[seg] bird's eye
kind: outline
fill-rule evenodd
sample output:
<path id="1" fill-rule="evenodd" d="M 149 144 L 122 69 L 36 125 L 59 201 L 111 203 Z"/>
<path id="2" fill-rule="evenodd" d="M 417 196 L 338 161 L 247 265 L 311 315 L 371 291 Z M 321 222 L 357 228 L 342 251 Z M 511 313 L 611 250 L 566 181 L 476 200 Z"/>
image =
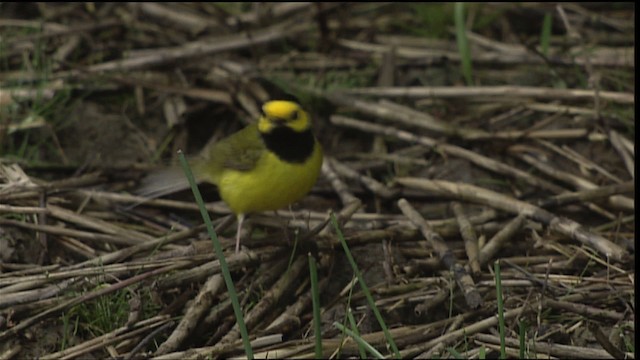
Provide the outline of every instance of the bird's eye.
<path id="1" fill-rule="evenodd" d="M 295 120 L 300 118 L 300 113 L 297 109 L 296 111 L 293 111 L 290 116 L 290 120 Z"/>

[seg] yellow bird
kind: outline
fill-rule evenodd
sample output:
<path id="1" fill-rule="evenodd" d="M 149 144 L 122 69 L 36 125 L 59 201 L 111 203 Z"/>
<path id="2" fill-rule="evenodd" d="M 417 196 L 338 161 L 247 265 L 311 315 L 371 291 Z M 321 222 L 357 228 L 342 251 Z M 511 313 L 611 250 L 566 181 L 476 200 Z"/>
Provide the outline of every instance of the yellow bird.
<path id="1" fill-rule="evenodd" d="M 189 161 L 198 182 L 205 181 L 217 185 L 220 196 L 237 216 L 238 222 L 235 251 L 239 252 L 241 228 L 246 215 L 250 213 L 280 209 L 300 199 L 310 191 L 319 175 L 323 159 L 322 147 L 312 133 L 310 117 L 296 102 L 282 100 L 273 100 L 265 103 L 262 107 L 262 113 L 257 123 L 252 124 L 233 134 L 205 148 L 198 157 Z M 187 188 L 189 184 L 183 174 L 174 170 L 153 173 L 145 179 L 138 193 L 150 197 L 156 197 Z"/>

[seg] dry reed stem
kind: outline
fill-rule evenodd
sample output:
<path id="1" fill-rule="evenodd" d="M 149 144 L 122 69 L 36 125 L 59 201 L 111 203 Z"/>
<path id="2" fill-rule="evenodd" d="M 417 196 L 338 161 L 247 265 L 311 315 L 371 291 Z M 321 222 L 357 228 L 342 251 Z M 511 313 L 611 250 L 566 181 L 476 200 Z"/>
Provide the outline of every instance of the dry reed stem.
<path id="1" fill-rule="evenodd" d="M 351 192 L 346 184 L 342 181 L 333 169 L 330 160 L 326 158 L 322 165 L 322 175 L 330 182 L 333 189 L 340 198 L 342 204 L 345 205 L 349 204 L 355 201 L 359 201 Z"/>
<path id="2" fill-rule="evenodd" d="M 482 298 L 477 291 L 473 280 L 463 267 L 457 264 L 454 256 L 449 248 L 440 236 L 431 229 L 427 223 L 417 211 L 404 199 L 399 199 L 398 204 L 402 211 L 420 230 L 423 235 L 439 256 L 441 262 L 451 271 L 464 295 L 468 306 L 473 309 L 480 307 L 483 303 Z"/>
<path id="3" fill-rule="evenodd" d="M 632 178 L 635 178 L 634 153 L 627 151 L 624 145 L 623 146 L 624 141 L 622 135 L 618 134 L 614 129 L 609 132 L 609 138 L 612 144 L 616 150 L 623 160 L 624 164 Z"/>
<path id="4" fill-rule="evenodd" d="M 470 336 L 476 333 L 497 325 L 498 323 L 498 319 L 497 315 L 494 315 L 455 331 L 443 335 L 417 346 L 401 350 L 401 355 L 403 358 L 412 357 L 419 353 L 421 353 L 429 350 L 440 343 L 449 344 L 465 336 Z M 525 313 L 531 310 L 526 306 L 522 306 L 520 307 L 506 311 L 503 316 L 506 321 L 514 317 L 521 316 Z"/>
<path id="5" fill-rule="evenodd" d="M 127 339 L 135 338 L 154 328 L 163 325 L 169 321 L 169 317 L 165 315 L 161 315 L 140 321 L 136 323 L 118 328 L 110 332 L 79 344 L 68 348 L 64 350 L 48 354 L 42 357 L 42 359 L 50 360 L 59 359 L 73 359 L 110 344 L 119 343 Z"/>
<path id="6" fill-rule="evenodd" d="M 198 322 L 204 313 L 209 310 L 217 294 L 222 288 L 223 284 L 223 280 L 220 274 L 215 274 L 210 277 L 201 288 L 192 305 L 187 310 L 184 316 L 166 341 L 161 344 L 155 354 L 160 355 L 176 350 L 193 332 Z"/>
<path id="7" fill-rule="evenodd" d="M 604 350 L 591 348 L 558 344 L 550 344 L 541 341 L 529 345 L 531 349 L 535 349 L 535 352 L 539 354 L 541 353 L 550 356 L 561 358 L 614 358 Z M 500 340 L 496 335 L 482 334 L 476 334 L 472 337 L 480 341 L 495 344 L 500 344 Z M 519 340 L 512 338 L 506 338 L 505 341 L 509 346 L 519 348 Z"/>
<path id="8" fill-rule="evenodd" d="M 529 164 L 535 167 L 540 171 L 549 176 L 555 178 L 572 186 L 580 190 L 589 190 L 597 188 L 597 185 L 583 178 L 568 172 L 557 169 L 545 162 L 541 161 L 530 155 L 519 152 L 518 157 Z M 620 195 L 614 195 L 609 197 L 608 201 L 610 205 L 623 210 L 634 211 L 634 200 Z"/>
<path id="9" fill-rule="evenodd" d="M 363 175 L 343 164 L 334 158 L 325 158 L 325 161 L 330 162 L 334 170 L 339 173 L 339 174 L 348 178 L 360 181 L 365 187 L 378 196 L 384 199 L 390 199 L 396 197 L 397 191 L 391 189 L 380 182 L 369 176 Z"/>
<path id="10" fill-rule="evenodd" d="M 79 304 L 105 295 L 121 289 L 151 277 L 157 276 L 172 271 L 184 265 L 179 264 L 177 265 L 170 265 L 141 274 L 104 288 L 84 294 L 80 296 L 61 303 L 56 306 L 41 312 L 34 316 L 23 320 L 15 326 L 0 333 L 0 341 L 14 335 L 37 322 L 58 314 L 60 312 Z"/>
<path id="11" fill-rule="evenodd" d="M 456 216 L 456 219 L 460 228 L 460 232 L 465 244 L 465 251 L 467 252 L 467 256 L 469 260 L 468 266 L 473 274 L 476 275 L 481 272 L 479 258 L 478 240 L 471 223 L 464 213 L 462 206 L 459 202 L 453 202 L 451 206 L 453 211 Z"/>
<path id="12" fill-rule="evenodd" d="M 535 98 L 559 100 L 592 100 L 597 96 L 602 99 L 625 104 L 633 104 L 635 100 L 634 95 L 629 93 L 600 91 L 579 89 L 562 89 L 535 87 L 517 86 L 484 86 L 480 87 L 466 86 L 464 87 L 410 87 L 404 88 L 400 87 L 356 88 L 341 91 L 345 94 L 352 95 L 359 95 L 412 98 L 471 98 L 483 96 L 495 98 L 498 97 L 503 99 L 514 98 Z"/>
<path id="13" fill-rule="evenodd" d="M 585 229 L 579 224 L 569 219 L 558 217 L 547 211 L 530 204 L 515 199 L 499 193 L 467 184 L 411 178 L 397 178 L 396 181 L 402 185 L 430 192 L 434 194 L 449 196 L 461 200 L 470 201 L 494 207 L 501 210 L 516 214 L 522 213 L 528 217 L 546 224 L 550 229 L 587 245 L 592 246 L 608 258 L 618 261 L 623 259 L 627 254 L 624 249 L 601 236 Z"/>
<path id="14" fill-rule="evenodd" d="M 351 127 L 365 131 L 395 137 L 407 141 L 422 144 L 436 149 L 446 154 L 467 160 L 478 166 L 497 173 L 503 175 L 516 178 L 536 187 L 549 190 L 553 192 L 564 192 L 562 188 L 545 180 L 505 164 L 457 146 L 439 142 L 433 139 L 423 136 L 417 136 L 412 133 L 391 127 L 386 127 L 338 115 L 331 116 L 332 123 L 338 125 Z"/>
<path id="15" fill-rule="evenodd" d="M 511 240 L 514 234 L 521 229 L 526 216 L 522 214 L 517 214 L 519 215 L 512 220 L 490 239 L 480 251 L 478 259 L 480 266 L 484 266 L 488 264 L 490 260 L 494 257 L 504 244 L 509 240 Z"/>

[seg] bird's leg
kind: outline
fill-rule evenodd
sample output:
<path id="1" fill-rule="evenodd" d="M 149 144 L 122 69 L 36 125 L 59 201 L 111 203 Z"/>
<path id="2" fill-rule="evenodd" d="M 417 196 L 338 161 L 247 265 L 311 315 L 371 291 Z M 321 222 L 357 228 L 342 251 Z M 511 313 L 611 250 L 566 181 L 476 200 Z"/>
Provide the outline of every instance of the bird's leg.
<path id="1" fill-rule="evenodd" d="M 288 209 L 290 213 L 292 216 L 292 221 L 296 222 L 296 217 L 291 205 L 290 203 L 288 206 Z M 294 233 L 295 237 L 293 238 L 297 239 L 297 237 L 299 230 L 297 227 L 294 227 Z M 287 231 L 289 223 L 287 222 L 285 222 L 285 234 L 289 233 Z M 287 238 L 289 241 L 290 242 L 289 238 L 287 236 Z"/>
<path id="2" fill-rule="evenodd" d="M 237 220 L 238 224 L 237 227 L 236 242 L 235 253 L 239 253 L 240 245 L 240 239 L 242 227 L 243 221 L 244 223 L 245 215 L 243 214 L 238 214 L 237 216 Z"/>

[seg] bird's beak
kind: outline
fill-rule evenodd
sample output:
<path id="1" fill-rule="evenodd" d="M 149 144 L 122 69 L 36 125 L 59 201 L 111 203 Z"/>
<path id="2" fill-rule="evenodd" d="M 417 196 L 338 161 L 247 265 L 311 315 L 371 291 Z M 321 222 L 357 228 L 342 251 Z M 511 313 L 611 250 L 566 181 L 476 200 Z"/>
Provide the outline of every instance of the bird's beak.
<path id="1" fill-rule="evenodd" d="M 271 122 L 276 126 L 284 126 L 286 122 L 286 120 L 281 118 L 276 117 L 272 117 L 271 119 L 270 117 Z"/>

